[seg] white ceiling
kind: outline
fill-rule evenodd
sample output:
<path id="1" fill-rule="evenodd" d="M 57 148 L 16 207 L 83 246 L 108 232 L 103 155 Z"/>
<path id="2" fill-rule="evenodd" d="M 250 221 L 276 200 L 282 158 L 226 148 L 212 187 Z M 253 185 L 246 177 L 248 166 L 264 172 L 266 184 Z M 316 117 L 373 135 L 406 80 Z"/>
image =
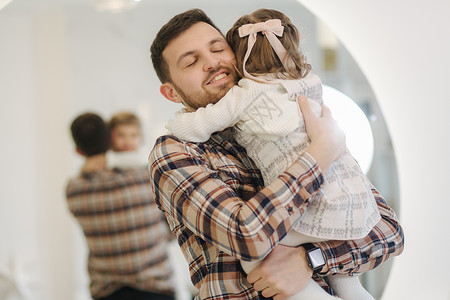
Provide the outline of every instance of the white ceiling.
<path id="1" fill-rule="evenodd" d="M 94 7 L 96 1 L 109 1 L 107 0 L 0 0 L 0 9 L 6 4 L 8 9 L 33 11 L 52 8 L 58 8 L 62 7 L 69 8 Z M 138 6 L 143 6 L 162 7 L 184 5 L 189 4 L 193 7 L 200 7 L 204 5 L 210 6 L 212 1 L 210 0 L 166 0 L 162 1 L 148 0 L 141 0 Z M 245 5 L 255 5 L 268 7 L 274 4 L 274 0 L 246 0 Z M 298 3 L 296 0 L 277 0 L 276 3 L 277 6 L 283 5 L 283 3 L 289 4 Z M 227 0 L 227 4 L 231 7 L 242 3 L 242 0 Z M 118 0 L 109 0 L 113 2 Z"/>
<path id="2" fill-rule="evenodd" d="M 43 11 L 51 9 L 77 9 L 82 8 L 95 7 L 96 1 L 119 1 L 117 0 L 0 0 L 0 9 L 5 5 L 5 10 L 19 12 L 34 12 Z M 137 7 L 143 6 L 156 8 L 184 6 L 189 5 L 193 7 L 212 6 L 212 0 L 166 0 L 162 1 L 148 0 L 141 0 Z M 269 7 L 274 5 L 274 0 L 246 0 L 245 5 L 250 6 Z M 284 4 L 291 5 L 299 2 L 295 0 L 278 0 L 275 2 L 278 7 Z M 242 0 L 227 0 L 227 6 L 232 7 L 242 4 Z M 218 6 L 223 3 L 217 2 Z"/>

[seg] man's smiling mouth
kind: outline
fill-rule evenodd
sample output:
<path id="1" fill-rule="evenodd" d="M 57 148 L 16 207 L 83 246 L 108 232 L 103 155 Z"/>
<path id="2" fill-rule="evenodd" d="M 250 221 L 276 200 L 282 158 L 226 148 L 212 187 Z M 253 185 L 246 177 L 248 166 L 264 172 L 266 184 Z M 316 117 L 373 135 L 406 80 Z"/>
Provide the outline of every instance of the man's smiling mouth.
<path id="1" fill-rule="evenodd" d="M 212 79 L 212 80 L 207 83 L 210 84 L 211 84 L 228 76 L 228 74 L 226 73 L 221 73 L 219 74 Z"/>

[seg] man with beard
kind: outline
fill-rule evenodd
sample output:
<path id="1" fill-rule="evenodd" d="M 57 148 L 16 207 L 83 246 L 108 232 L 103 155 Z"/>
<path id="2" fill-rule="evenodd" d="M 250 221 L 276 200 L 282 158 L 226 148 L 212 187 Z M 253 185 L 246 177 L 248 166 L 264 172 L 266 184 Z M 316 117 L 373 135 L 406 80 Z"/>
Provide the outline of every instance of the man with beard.
<path id="1" fill-rule="evenodd" d="M 293 164 L 272 183 L 265 187 L 260 173 L 241 147 L 234 141 L 232 128 L 216 133 L 205 143 L 194 143 L 182 141 L 172 136 L 163 136 L 158 139 L 149 159 L 151 180 L 159 207 L 163 210 L 190 267 L 191 281 L 200 290 L 196 299 L 262 299 L 266 297 L 285 299 L 303 289 L 312 276 L 330 294 L 334 293 L 321 276 L 335 274 L 352 275 L 372 269 L 390 257 L 400 254 L 403 249 L 403 233 L 394 212 L 389 208 L 380 194 L 373 189 L 382 219 L 364 239 L 350 241 L 331 241 L 293 248 L 277 245 L 307 207 L 309 199 L 319 191 L 323 182 L 323 175 L 333 161 L 345 152 L 345 137 L 334 122 L 328 109 L 324 106 L 322 117 L 318 118 L 313 115 L 305 98 L 299 96 L 299 104 L 302 110 L 311 143 Z M 235 57 L 223 36 L 209 18 L 200 10 L 194 9 L 176 16 L 160 29 L 151 47 L 152 63 L 161 82 L 160 91 L 168 100 L 183 104 L 189 112 L 217 102 L 236 83 L 237 77 L 234 71 Z M 246 277 L 238 260 L 258 260 L 265 257 L 264 261 Z M 313 261 L 313 254 L 321 253 L 322 262 Z"/>
<path id="2" fill-rule="evenodd" d="M 85 236 L 89 252 L 87 265 L 90 279 L 90 293 L 94 300 L 122 300 L 126 299 L 141 300 L 145 299 L 162 300 L 175 300 L 174 274 L 167 252 L 170 237 L 164 217 L 155 203 L 149 184 L 149 175 L 146 166 L 127 168 L 106 168 L 106 153 L 110 146 L 110 133 L 108 127 L 99 115 L 92 113 L 83 113 L 75 118 L 70 127 L 77 153 L 81 154 L 91 164 L 90 168 L 83 168 L 79 176 L 71 179 L 67 184 L 66 193 L 68 208 L 79 224 Z M 94 161 L 95 168 L 91 167 Z"/>

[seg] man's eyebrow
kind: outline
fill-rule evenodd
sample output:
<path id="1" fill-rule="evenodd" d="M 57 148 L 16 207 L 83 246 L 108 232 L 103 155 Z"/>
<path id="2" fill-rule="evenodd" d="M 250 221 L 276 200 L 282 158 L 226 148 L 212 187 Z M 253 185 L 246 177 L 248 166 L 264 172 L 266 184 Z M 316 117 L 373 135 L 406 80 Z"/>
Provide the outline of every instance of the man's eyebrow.
<path id="1" fill-rule="evenodd" d="M 196 51 L 194 50 L 190 50 L 192 51 L 188 51 L 180 55 L 177 61 L 177 65 L 181 64 L 180 63 L 184 58 L 192 55 L 195 54 Z M 224 42 L 222 43 L 226 43 L 225 39 L 223 38 L 218 38 L 214 39 L 209 42 L 208 43 L 209 46 L 211 46 L 217 43 Z"/>
<path id="2" fill-rule="evenodd" d="M 180 56 L 177 61 L 177 65 L 179 66 L 181 61 L 186 57 L 193 55 L 196 52 L 193 50 L 189 51 L 188 51 L 184 53 L 181 55 Z"/>
<path id="3" fill-rule="evenodd" d="M 226 42 L 224 38 L 217 38 L 212 40 L 208 43 L 210 46 L 216 43 L 221 42 L 225 43 Z"/>

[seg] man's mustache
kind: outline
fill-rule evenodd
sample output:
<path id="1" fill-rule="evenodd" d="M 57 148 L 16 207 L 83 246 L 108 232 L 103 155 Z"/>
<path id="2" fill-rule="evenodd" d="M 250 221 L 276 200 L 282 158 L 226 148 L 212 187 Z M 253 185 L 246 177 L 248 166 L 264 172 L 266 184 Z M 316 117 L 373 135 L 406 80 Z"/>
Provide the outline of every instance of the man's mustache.
<path id="1" fill-rule="evenodd" d="M 234 76 L 235 80 L 237 77 L 237 73 L 234 67 L 235 66 L 221 65 L 217 67 L 209 71 L 209 72 L 206 82 L 205 80 L 205 84 L 212 80 L 216 73 L 217 73 L 220 71 L 224 71 L 229 74 L 233 76 Z"/>

